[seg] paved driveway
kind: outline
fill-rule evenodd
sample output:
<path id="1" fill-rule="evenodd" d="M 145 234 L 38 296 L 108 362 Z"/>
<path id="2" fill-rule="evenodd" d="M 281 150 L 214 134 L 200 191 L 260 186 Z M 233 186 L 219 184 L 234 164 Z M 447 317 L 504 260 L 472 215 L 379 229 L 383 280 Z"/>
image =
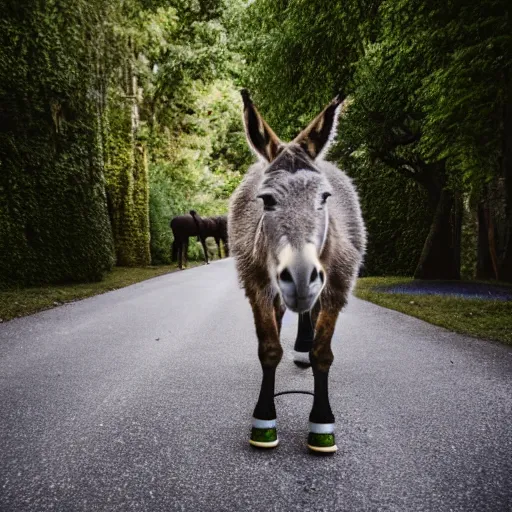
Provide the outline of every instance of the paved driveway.
<path id="1" fill-rule="evenodd" d="M 262 453 L 248 446 L 251 412 L 258 394 L 260 374 L 251 311 L 237 283 L 232 260 L 223 261 L 150 280 L 136 285 L 0 325 L 0 508 L 1 512 L 42 511 L 294 511 L 512 511 L 512 349 L 455 334 L 354 298 L 339 320 L 334 342 L 335 361 L 331 373 L 331 403 L 337 419 L 337 455 L 325 458 L 308 454 L 305 444 L 311 396 L 288 395 L 277 398 L 280 448 Z M 283 341 L 286 353 L 277 373 L 277 390 L 312 389 L 312 372 L 294 367 L 291 357 L 297 318 L 288 312 L 284 318 Z"/>

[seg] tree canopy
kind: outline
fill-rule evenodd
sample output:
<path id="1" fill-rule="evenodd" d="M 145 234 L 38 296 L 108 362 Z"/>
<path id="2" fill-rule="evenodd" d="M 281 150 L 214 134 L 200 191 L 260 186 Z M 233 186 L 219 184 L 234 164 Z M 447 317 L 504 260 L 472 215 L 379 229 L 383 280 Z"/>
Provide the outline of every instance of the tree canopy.
<path id="1" fill-rule="evenodd" d="M 0 27 L 0 283 L 36 283 L 98 279 L 114 265 L 144 265 L 169 262 L 171 240 L 169 218 L 195 208 L 203 215 L 225 213 L 228 199 L 251 161 L 241 122 L 239 89 L 247 86 L 269 123 L 282 139 L 292 139 L 338 92 L 348 97 L 331 157 L 356 181 L 370 235 L 365 271 L 370 274 L 414 274 L 420 278 L 457 278 L 461 275 L 512 280 L 512 30 L 508 3 L 503 0 L 459 0 L 423 2 L 416 0 L 253 0 L 16 0 L 6 0 Z"/>
<path id="2" fill-rule="evenodd" d="M 369 2 L 261 1 L 253 3 L 242 15 L 253 27 L 249 37 L 239 44 L 247 59 L 247 78 L 276 129 L 290 138 L 305 121 L 301 114 L 311 116 L 339 90 L 351 99 L 339 127 L 339 144 L 332 154 L 351 174 L 364 192 L 365 216 L 370 219 L 370 237 L 369 262 L 377 262 L 381 253 L 388 263 L 387 271 L 411 271 L 404 267 L 393 268 L 393 262 L 401 259 L 399 245 L 382 253 L 382 230 L 403 233 L 417 205 L 427 212 L 430 226 L 425 230 L 425 216 L 416 215 L 418 232 L 424 233 L 423 245 L 404 244 L 404 248 L 417 254 L 416 276 L 426 278 L 457 278 L 460 274 L 461 246 L 462 223 L 478 225 L 478 271 L 481 276 L 510 279 L 512 242 L 510 140 L 512 34 L 508 3 L 503 0 L 467 0 L 427 3 L 415 0 Z M 384 202 L 371 200 L 384 187 L 396 199 L 397 186 L 401 187 L 403 200 Z M 379 231 L 374 232 L 371 227 L 374 218 L 380 218 Z M 394 178 L 389 182 L 390 174 L 385 169 L 392 170 Z M 409 203 L 411 193 L 416 201 Z"/>

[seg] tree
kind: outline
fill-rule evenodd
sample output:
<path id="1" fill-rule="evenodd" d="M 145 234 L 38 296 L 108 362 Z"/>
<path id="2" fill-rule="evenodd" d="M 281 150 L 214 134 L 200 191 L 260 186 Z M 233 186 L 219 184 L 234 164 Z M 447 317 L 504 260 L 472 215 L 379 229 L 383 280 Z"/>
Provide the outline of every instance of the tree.
<path id="1" fill-rule="evenodd" d="M 461 198 L 457 175 L 448 173 L 446 158 L 426 158 L 421 149 L 422 134 L 426 116 L 422 104 L 418 100 L 418 91 L 431 70 L 432 63 L 425 59 L 422 49 L 426 35 L 421 32 L 412 20 L 422 18 L 426 13 L 411 2 L 382 7 L 382 41 L 370 45 L 364 57 L 358 61 L 353 79 L 353 101 L 341 123 L 342 139 L 345 157 L 349 158 L 355 148 L 365 151 L 373 161 L 380 161 L 402 175 L 418 183 L 426 191 L 433 218 L 415 272 L 415 277 L 427 279 L 459 279 L 460 272 Z M 398 9 L 401 15 L 398 23 Z"/>
<path id="2" fill-rule="evenodd" d="M 6 1 L 0 26 L 0 239 L 0 281 L 25 284 L 98 279 L 116 263 L 122 265 L 145 265 L 159 258 L 151 252 L 150 234 L 157 241 L 169 236 L 168 218 L 163 222 L 155 213 L 176 214 L 198 203 L 211 212 L 225 209 L 227 193 L 240 178 L 230 163 L 240 159 L 240 144 L 227 153 L 211 142 L 213 134 L 220 142 L 243 133 L 233 124 L 233 89 L 221 82 L 227 78 L 231 54 L 227 49 L 227 37 L 222 18 L 227 3 L 222 0 L 90 0 Z M 201 132 L 206 116 L 202 105 L 208 85 L 217 79 L 222 98 L 213 108 L 225 108 L 226 123 L 215 114 L 206 128 L 214 133 Z"/>
<path id="3" fill-rule="evenodd" d="M 245 11 L 254 28 L 244 50 L 252 77 L 250 81 L 263 107 L 270 110 L 270 118 L 282 133 L 293 135 L 302 121 L 300 114 L 311 115 L 340 88 L 351 96 L 352 102 L 340 124 L 341 143 L 335 155 L 356 179 L 367 174 L 365 170 L 357 171 L 357 165 L 370 166 L 377 181 L 383 165 L 421 186 L 427 195 L 432 218 L 415 273 L 420 278 L 459 278 L 460 268 L 461 223 L 462 199 L 470 194 L 479 203 L 480 221 L 485 224 L 479 240 L 480 261 L 492 266 L 497 277 L 507 280 L 511 271 L 510 196 L 510 104 L 511 27 L 507 4 L 502 0 L 459 0 L 451 2 L 408 0 L 373 2 L 315 2 L 285 1 L 273 3 L 262 0 L 253 4 Z"/>
<path id="4" fill-rule="evenodd" d="M 337 0 L 326 2 L 322 0 L 259 0 L 240 10 L 239 23 L 238 47 L 244 55 L 247 67 L 242 76 L 244 86 L 250 88 L 261 109 L 265 112 L 269 122 L 282 138 L 292 139 L 317 112 L 339 92 L 347 93 L 352 71 L 352 66 L 364 53 L 366 44 L 376 37 L 379 22 L 378 9 L 383 0 Z"/>
<path id="5" fill-rule="evenodd" d="M 478 262 L 477 273 L 479 277 L 512 280 L 512 85 L 510 79 L 512 63 L 512 28 L 509 3 L 502 0 L 488 0 L 476 2 L 460 0 L 456 2 L 435 5 L 430 15 L 429 36 L 431 51 L 446 56 L 425 82 L 421 90 L 421 97 L 426 113 L 422 150 L 429 157 L 438 154 L 447 159 L 448 167 L 459 170 L 466 190 L 470 191 L 479 218 Z"/>

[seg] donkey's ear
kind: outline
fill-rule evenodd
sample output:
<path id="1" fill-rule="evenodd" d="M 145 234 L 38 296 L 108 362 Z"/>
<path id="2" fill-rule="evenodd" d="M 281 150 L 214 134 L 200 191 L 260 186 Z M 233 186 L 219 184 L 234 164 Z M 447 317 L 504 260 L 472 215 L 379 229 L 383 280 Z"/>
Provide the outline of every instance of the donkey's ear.
<path id="1" fill-rule="evenodd" d="M 244 120 L 246 135 L 249 143 L 251 147 L 258 156 L 268 162 L 271 162 L 277 156 L 278 148 L 281 143 L 281 141 L 268 125 L 257 110 L 252 101 L 247 90 L 243 89 L 241 92 L 244 104 Z"/>
<path id="2" fill-rule="evenodd" d="M 292 142 L 299 144 L 313 160 L 325 154 L 335 138 L 337 125 L 338 117 L 343 101 L 341 94 L 338 94 L 331 102 Z"/>

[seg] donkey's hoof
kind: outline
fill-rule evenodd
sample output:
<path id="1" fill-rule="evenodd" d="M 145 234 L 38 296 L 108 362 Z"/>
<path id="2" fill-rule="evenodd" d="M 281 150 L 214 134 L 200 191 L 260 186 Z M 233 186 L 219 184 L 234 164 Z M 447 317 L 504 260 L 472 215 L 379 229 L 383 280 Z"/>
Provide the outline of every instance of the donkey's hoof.
<path id="1" fill-rule="evenodd" d="M 294 351 L 293 358 L 294 363 L 298 366 L 302 368 L 307 368 L 311 366 L 310 360 L 309 357 L 309 352 L 302 352 Z"/>
<path id="2" fill-rule="evenodd" d="M 335 438 L 334 434 L 320 434 L 310 433 L 308 437 L 308 441 L 307 446 L 311 451 L 321 453 L 333 453 L 337 451 L 337 447 L 335 443 Z"/>
<path id="3" fill-rule="evenodd" d="M 277 436 L 277 432 L 276 428 L 259 428 L 253 427 L 251 432 L 250 445 L 260 448 L 272 448 L 276 447 L 279 443 Z"/>
<path id="4" fill-rule="evenodd" d="M 334 423 L 316 423 L 310 422 L 310 432 L 308 438 L 307 446 L 311 451 L 321 453 L 333 453 L 337 451 L 337 447 L 335 442 L 334 427 Z"/>

